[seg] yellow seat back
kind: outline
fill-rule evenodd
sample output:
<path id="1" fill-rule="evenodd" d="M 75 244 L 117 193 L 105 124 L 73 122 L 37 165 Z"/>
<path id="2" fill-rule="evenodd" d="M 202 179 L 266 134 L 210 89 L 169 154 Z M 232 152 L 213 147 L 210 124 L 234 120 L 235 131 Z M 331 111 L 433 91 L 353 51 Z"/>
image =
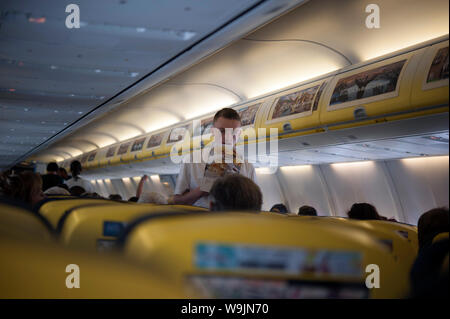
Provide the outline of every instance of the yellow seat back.
<path id="1" fill-rule="evenodd" d="M 26 238 L 37 240 L 48 241 L 52 240 L 53 231 L 48 221 L 39 214 L 31 211 L 17 203 L 4 199 L 0 203 L 0 236 L 4 238 L 3 240 L 13 238 L 21 239 Z"/>
<path id="2" fill-rule="evenodd" d="M 449 232 L 443 232 L 438 234 L 433 238 L 432 243 L 435 243 L 442 240 L 449 239 Z"/>
<path id="3" fill-rule="evenodd" d="M 206 297 L 221 298 L 358 298 L 403 298 L 408 292 L 408 275 L 397 266 L 388 249 L 362 230 L 307 223 L 294 222 L 289 218 L 281 218 L 253 213 L 204 213 L 172 214 L 168 213 L 164 215 L 145 216 L 127 227 L 121 240 L 124 253 L 129 258 L 158 270 L 175 279 L 178 285 L 200 292 Z M 365 286 L 366 266 L 376 264 L 381 269 L 380 288 L 370 290 Z"/>
<path id="4" fill-rule="evenodd" d="M 303 216 L 298 218 L 294 216 L 294 220 L 299 220 L 303 222 L 308 222 L 326 224 L 335 227 L 347 227 L 360 229 L 366 232 L 388 247 L 392 254 L 394 260 L 404 268 L 406 272 L 409 272 L 413 264 L 417 254 L 417 248 L 400 233 L 396 231 L 398 228 L 385 227 L 385 223 L 372 223 L 375 221 L 363 220 L 358 220 L 346 218 L 334 217 L 311 217 Z"/>
<path id="5" fill-rule="evenodd" d="M 149 269 L 143 269 L 126 262 L 121 258 L 65 250 L 61 246 L 51 245 L 43 245 L 27 241 L 12 241 L 6 242 L 2 240 L 0 244 L 0 254 L 9 258 L 2 258 L 0 265 L 0 281 L 1 285 L 0 294 L 0 299 L 21 299 L 25 298 L 40 299 L 60 299 L 65 298 L 100 299 L 113 298 L 117 299 L 168 298 L 185 298 L 185 292 L 176 289 L 169 278 L 165 278 Z M 79 288 L 68 288 L 66 284 L 67 277 L 75 275 L 75 269 L 67 269 L 67 265 L 77 264 L 79 272 Z M 76 282 L 69 278 L 69 283 Z"/>
<path id="6" fill-rule="evenodd" d="M 135 219 L 144 215 L 169 212 L 178 211 L 188 212 L 193 210 L 204 211 L 204 209 L 190 206 L 170 205 L 138 204 L 128 204 L 118 205 L 113 203 L 101 204 L 96 204 L 80 206 L 67 212 L 59 222 L 57 229 L 60 241 L 64 245 L 70 247 L 95 251 L 107 251 L 114 250 L 117 239 L 121 232 L 127 224 Z"/>
<path id="7" fill-rule="evenodd" d="M 44 201 L 40 205 L 39 210 L 40 214 L 47 218 L 52 226 L 56 229 L 58 223 L 60 219 L 67 211 L 79 206 L 96 204 L 115 203 L 115 202 L 109 200 L 103 199 L 76 198 L 63 198 L 54 198 Z M 116 202 L 119 204 L 121 202 Z"/>
<path id="8" fill-rule="evenodd" d="M 380 220 L 368 220 L 366 222 L 375 226 L 375 227 L 382 228 L 387 230 L 398 234 L 405 238 L 414 248 L 417 253 L 418 249 L 418 232 L 417 227 L 412 225 L 396 222 Z"/>

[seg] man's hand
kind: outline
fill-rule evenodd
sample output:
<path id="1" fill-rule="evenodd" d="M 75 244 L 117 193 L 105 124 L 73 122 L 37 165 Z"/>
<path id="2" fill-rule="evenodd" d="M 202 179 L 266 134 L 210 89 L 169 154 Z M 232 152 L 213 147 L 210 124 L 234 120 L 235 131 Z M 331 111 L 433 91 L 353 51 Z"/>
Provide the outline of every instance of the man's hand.
<path id="1" fill-rule="evenodd" d="M 206 196 L 210 193 L 200 190 L 200 186 L 182 195 L 175 195 L 173 199 L 175 204 L 193 205 L 197 200 L 204 196 Z"/>

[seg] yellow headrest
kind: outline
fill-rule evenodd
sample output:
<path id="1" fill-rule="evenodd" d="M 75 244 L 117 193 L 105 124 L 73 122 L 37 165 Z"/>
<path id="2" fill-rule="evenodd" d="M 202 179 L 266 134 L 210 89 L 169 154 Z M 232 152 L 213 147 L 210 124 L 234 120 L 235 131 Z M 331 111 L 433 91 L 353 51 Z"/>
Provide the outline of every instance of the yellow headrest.
<path id="1" fill-rule="evenodd" d="M 0 265 L 0 298 L 42 298 L 46 299 L 75 298 L 118 298 L 122 299 L 133 298 L 139 299 L 144 298 L 186 298 L 185 293 L 177 289 L 170 278 L 166 278 L 156 273 L 150 268 L 144 269 L 133 265 L 120 258 L 64 250 L 56 245 L 44 245 L 33 242 L 15 241 L 6 242 L 2 240 L 0 244 L 0 254 L 9 258 L 2 258 Z M 66 282 L 71 286 L 75 284 L 77 269 L 71 265 L 77 265 L 79 272 L 79 288 L 68 288 Z"/>
<path id="2" fill-rule="evenodd" d="M 86 249 L 94 251 L 99 251 L 108 250 L 114 247 L 117 238 L 126 225 L 138 217 L 150 214 L 173 212 L 187 212 L 196 210 L 205 213 L 203 209 L 190 206 L 168 205 L 140 204 L 128 204 L 118 205 L 113 203 L 107 204 L 100 204 L 96 204 L 80 206 L 69 211 L 60 219 L 57 229 L 61 243 L 67 246 Z"/>
<path id="3" fill-rule="evenodd" d="M 24 207 L 19 206 L 19 205 L 3 199 L 0 203 L 0 236 L 7 238 L 13 238 L 22 239 L 27 238 L 35 240 L 39 240 L 48 241 L 52 240 L 52 230 L 48 221 L 37 213 L 31 211 Z"/>
<path id="4" fill-rule="evenodd" d="M 49 220 L 50 224 L 56 229 L 58 222 L 65 212 L 76 207 L 85 205 L 98 204 L 110 204 L 115 203 L 120 204 L 120 202 L 115 202 L 108 200 L 100 199 L 78 198 L 54 198 L 42 202 L 39 208 L 39 212 L 45 217 Z"/>
<path id="5" fill-rule="evenodd" d="M 438 233 L 433 239 L 432 242 L 435 243 L 442 240 L 450 238 L 449 237 L 449 232 Z"/>
<path id="6" fill-rule="evenodd" d="M 128 226 L 123 239 L 123 247 L 125 255 L 140 263 L 147 264 L 175 279 L 180 286 L 187 285 L 193 289 L 200 289 L 210 297 L 246 297 L 239 294 L 250 287 L 268 289 L 288 285 L 286 280 L 308 282 L 313 286 L 319 283 L 326 284 L 331 282 L 349 285 L 347 292 L 354 297 L 363 297 L 367 293 L 370 297 L 393 298 L 405 296 L 408 290 L 408 274 L 395 263 L 388 249 L 381 245 L 371 236 L 360 230 L 309 223 L 294 222 L 289 218 L 280 218 L 254 213 L 229 213 L 208 213 L 168 214 L 156 216 L 146 216 Z M 368 291 L 365 285 L 366 265 L 377 264 L 381 270 L 381 288 Z M 288 297 L 282 294 L 275 298 Z"/>

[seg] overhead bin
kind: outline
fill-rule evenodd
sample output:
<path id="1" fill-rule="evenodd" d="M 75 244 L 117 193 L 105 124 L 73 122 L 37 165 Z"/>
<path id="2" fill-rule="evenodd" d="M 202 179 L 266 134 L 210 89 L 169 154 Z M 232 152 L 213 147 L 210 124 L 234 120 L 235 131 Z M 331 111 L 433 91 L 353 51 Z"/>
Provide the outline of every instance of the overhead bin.
<path id="1" fill-rule="evenodd" d="M 353 66 L 347 71 L 339 72 L 329 84 L 324 93 L 325 104 L 320 111 L 320 124 L 331 130 L 341 129 L 356 126 L 372 124 L 388 120 L 389 116 L 395 116 L 400 112 L 413 111 L 414 109 L 411 105 L 411 93 L 414 76 L 418 65 L 425 49 L 415 51 L 388 58 L 378 62 L 366 64 L 358 67 Z"/>
<path id="2" fill-rule="evenodd" d="M 306 136 L 333 131 L 339 134 L 339 130 L 363 127 L 397 120 L 413 118 L 437 113 L 448 112 L 448 39 L 432 45 L 427 44 L 355 65 L 300 83 L 295 86 L 249 101 L 230 106 L 240 113 L 243 120 L 243 131 L 238 145 L 254 142 L 253 134 L 260 129 L 266 129 L 266 136 L 269 136 L 271 127 L 278 129 L 278 139 L 285 139 L 298 136 Z M 98 150 L 97 158 L 101 167 L 133 162 L 153 160 L 169 157 L 171 153 L 181 155 L 203 148 L 212 141 L 213 136 L 208 132 L 212 126 L 214 112 L 198 118 L 199 126 L 193 128 L 190 120 Z M 88 162 L 89 154 L 82 154 L 81 158 L 82 164 L 87 162 L 87 168 L 95 167 Z M 182 139 L 182 134 L 176 132 L 189 131 L 190 139 Z M 257 142 L 266 142 L 264 137 Z"/>
<path id="3" fill-rule="evenodd" d="M 193 213 L 185 214 L 168 214 L 143 217 L 140 221 L 129 225 L 125 230 L 122 241 L 125 255 L 137 262 L 164 270 L 164 274 L 175 279 L 177 285 L 205 292 L 208 297 L 217 298 L 264 298 L 400 298 L 408 293 L 408 274 L 395 263 L 388 249 L 362 230 L 328 226 L 310 223 L 297 223 L 288 218 L 280 218 L 254 213 L 227 212 L 210 214 Z M 379 265 L 382 272 L 380 288 L 368 290 L 365 284 L 366 267 L 372 264 Z"/>
<path id="4" fill-rule="evenodd" d="M 148 139 L 141 152 L 135 156 L 139 159 L 150 159 L 157 158 L 162 155 L 166 153 L 165 144 L 169 134 L 170 134 L 170 130 L 161 130 L 150 134 Z"/>
<path id="5" fill-rule="evenodd" d="M 123 258 L 72 251 L 54 245 L 40 244 L 34 241 L 10 241 L 0 240 L 0 254 L 8 258 L 2 258 L 0 265 L 0 280 L 1 284 L 0 299 L 63 299 L 67 298 L 94 299 L 112 299 L 187 298 L 186 294 L 175 286 L 170 278 L 165 277 L 148 267 L 144 269 L 126 262 Z M 79 288 L 69 288 L 66 283 L 73 284 L 75 280 L 70 280 L 75 274 L 74 264 L 79 269 L 80 281 Z"/>
<path id="6" fill-rule="evenodd" d="M 412 104 L 411 106 L 417 109 L 433 106 L 434 107 L 441 106 L 448 111 L 449 91 L 449 40 L 428 47 L 425 51 L 418 67 L 414 80 L 411 98 Z"/>
<path id="7" fill-rule="evenodd" d="M 51 241 L 53 238 L 53 230 L 47 219 L 38 213 L 32 211 L 21 204 L 1 197 L 0 202 L 0 237 L 2 237 L 1 242 L 8 241 L 14 238 L 20 240 L 26 240 Z"/>
<path id="8" fill-rule="evenodd" d="M 90 169 L 94 169 L 98 167 L 99 166 L 99 162 L 97 158 L 98 154 L 98 151 L 93 151 L 89 153 L 88 152 L 88 156 L 86 161 L 85 168 Z"/>
<path id="9" fill-rule="evenodd" d="M 258 127 L 267 129 L 266 136 L 269 136 L 270 128 L 277 128 L 280 139 L 294 136 L 322 132 L 324 130 L 320 127 L 319 114 L 319 108 L 323 92 L 327 85 L 331 81 L 331 77 L 311 82 L 282 92 L 270 97 L 267 101 L 265 107 L 264 112 L 261 116 L 260 124 Z"/>

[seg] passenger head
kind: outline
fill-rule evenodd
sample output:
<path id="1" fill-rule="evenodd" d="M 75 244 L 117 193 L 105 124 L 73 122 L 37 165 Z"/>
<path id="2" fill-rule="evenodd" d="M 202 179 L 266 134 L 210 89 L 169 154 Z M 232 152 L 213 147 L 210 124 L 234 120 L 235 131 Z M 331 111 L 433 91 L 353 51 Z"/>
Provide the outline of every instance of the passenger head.
<path id="1" fill-rule="evenodd" d="M 350 210 L 347 214 L 349 218 L 353 219 L 366 220 L 377 220 L 381 219 L 376 209 L 373 205 L 366 203 L 356 203 L 354 204 L 353 204 Z"/>
<path id="2" fill-rule="evenodd" d="M 52 162 L 48 163 L 48 164 L 46 169 L 48 173 L 54 174 L 58 174 L 58 170 L 59 168 L 56 162 Z"/>
<path id="3" fill-rule="evenodd" d="M 283 204 L 279 203 L 281 204 L 277 204 L 273 205 L 271 209 L 270 208 L 270 212 L 280 213 L 287 214 L 288 212 L 287 207 Z"/>
<path id="4" fill-rule="evenodd" d="M 240 133 L 241 119 L 238 113 L 234 109 L 228 108 L 223 108 L 216 113 L 213 120 L 213 124 L 214 128 L 218 130 L 221 134 L 222 138 L 222 144 L 226 144 L 226 142 L 232 143 L 234 145 L 239 137 Z M 227 132 L 233 133 L 227 139 L 226 136 Z M 229 130 L 225 130 L 228 128 Z"/>
<path id="5" fill-rule="evenodd" d="M 61 167 L 59 167 L 58 171 L 59 175 L 65 180 L 68 180 L 69 178 L 69 177 L 65 168 Z"/>
<path id="6" fill-rule="evenodd" d="M 111 194 L 109 197 L 110 200 L 118 201 L 122 201 L 122 199 L 121 195 L 117 194 Z"/>
<path id="7" fill-rule="evenodd" d="M 76 160 L 71 163 L 70 168 L 73 178 L 77 179 L 80 174 L 81 174 L 82 168 L 81 163 L 77 160 Z"/>
<path id="8" fill-rule="evenodd" d="M 72 186 L 69 190 L 71 195 L 76 196 L 80 196 L 86 192 L 86 191 L 83 187 L 79 186 Z"/>
<path id="9" fill-rule="evenodd" d="M 431 244 L 434 237 L 440 233 L 445 232 L 449 232 L 449 212 L 448 208 L 436 208 L 428 211 L 422 214 L 418 221 L 418 232 L 419 250 Z"/>
<path id="10" fill-rule="evenodd" d="M 304 205 L 299 208 L 298 215 L 305 216 L 317 216 L 317 212 L 315 208 L 310 206 Z"/>
<path id="11" fill-rule="evenodd" d="M 43 193 L 46 195 L 70 195 L 70 192 L 66 189 L 62 187 L 58 186 L 54 186 L 49 188 Z"/>
<path id="12" fill-rule="evenodd" d="M 20 180 L 20 190 L 16 194 L 16 198 L 25 202 L 31 205 L 31 206 L 35 206 L 38 202 L 42 200 L 46 197 L 42 190 L 42 179 L 40 175 L 34 172 L 26 171 L 28 172 L 23 172 L 18 175 Z"/>
<path id="13" fill-rule="evenodd" d="M 210 191 L 210 207 L 211 211 L 238 210 L 247 210 L 260 211 L 262 204 L 262 194 L 260 188 L 250 179 L 239 174 L 233 174 L 216 180 L 213 185 Z"/>
<path id="14" fill-rule="evenodd" d="M 137 202 L 139 198 L 135 196 L 131 197 L 128 199 L 128 202 Z"/>

